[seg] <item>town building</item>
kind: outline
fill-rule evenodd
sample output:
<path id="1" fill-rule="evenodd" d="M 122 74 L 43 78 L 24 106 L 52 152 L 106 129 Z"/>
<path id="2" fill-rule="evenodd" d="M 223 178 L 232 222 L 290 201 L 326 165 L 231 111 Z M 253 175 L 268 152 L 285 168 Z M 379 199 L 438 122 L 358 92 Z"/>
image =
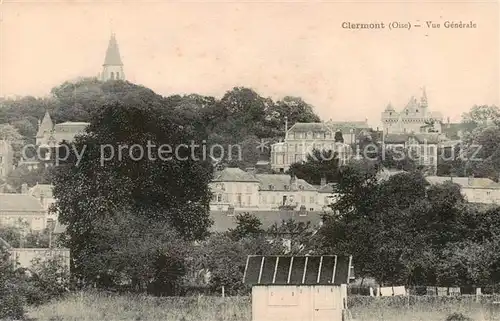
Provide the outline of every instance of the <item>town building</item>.
<path id="1" fill-rule="evenodd" d="M 0 179 L 4 179 L 10 174 L 13 169 L 14 165 L 14 152 L 12 146 L 8 141 L 4 140 L 0 140 Z"/>
<path id="2" fill-rule="evenodd" d="M 383 146 L 384 150 L 392 150 L 398 153 L 396 156 L 402 160 L 406 156 L 415 162 L 417 166 L 423 166 L 436 171 L 438 162 L 438 158 L 440 155 L 439 149 L 442 143 L 446 142 L 447 138 L 443 134 L 437 133 L 393 133 L 385 135 Z M 385 152 L 381 155 L 385 155 Z"/>
<path id="3" fill-rule="evenodd" d="M 331 200 L 325 201 L 325 198 L 332 198 L 334 195 L 333 190 L 326 188 L 320 192 L 320 188 L 312 185 L 302 179 L 299 179 L 287 174 L 256 174 L 254 169 L 250 168 L 245 171 L 238 168 L 227 168 L 216 172 L 212 181 L 209 185 L 213 196 L 210 206 L 212 211 L 227 211 L 231 209 L 235 211 L 276 211 L 280 210 L 311 211 L 319 211 L 328 209 L 328 204 L 331 204 Z"/>
<path id="4" fill-rule="evenodd" d="M 381 117 L 384 135 L 388 134 L 411 133 L 424 133 L 435 132 L 439 133 L 442 131 L 443 115 L 437 111 L 431 111 L 428 107 L 428 98 L 424 87 L 423 90 L 422 95 L 419 102 L 413 95 L 404 108 L 399 112 L 389 103 L 385 110 L 382 112 Z"/>
<path id="5" fill-rule="evenodd" d="M 486 178 L 462 177 L 427 176 L 426 179 L 430 184 L 441 184 L 447 182 L 455 183 L 460 186 L 462 193 L 468 202 L 472 203 L 489 204 L 500 204 L 500 184 L 495 182 L 490 179 Z"/>
<path id="6" fill-rule="evenodd" d="M 35 198 L 39 201 L 43 208 L 47 213 L 47 219 L 50 220 L 57 221 L 57 215 L 50 212 L 51 205 L 55 203 L 55 198 L 54 200 L 52 189 L 53 191 L 53 186 L 49 184 L 38 184 L 38 183 L 27 191 L 29 195 Z"/>
<path id="7" fill-rule="evenodd" d="M 296 123 L 291 128 L 286 131 L 284 141 L 271 145 L 271 169 L 277 172 L 285 173 L 293 163 L 306 161 L 307 155 L 311 154 L 314 149 L 323 150 L 331 150 L 337 152 L 339 160 L 339 165 L 345 164 L 353 156 L 354 152 L 353 146 L 358 142 L 360 137 L 369 135 L 370 128 L 366 122 L 337 122 L 330 121 L 319 123 Z"/>
<path id="8" fill-rule="evenodd" d="M 51 116 L 47 110 L 41 122 L 40 121 L 36 137 L 36 145 L 41 146 L 52 147 L 56 147 L 64 141 L 70 143 L 74 140 L 76 136 L 85 133 L 85 130 L 90 123 L 84 122 L 65 122 L 54 125 Z"/>
<path id="9" fill-rule="evenodd" d="M 29 230 L 40 231 L 46 228 L 47 224 L 47 213 L 41 204 L 38 199 L 26 193 L 19 194 L 0 194 L 0 226 L 10 226 L 22 228 L 26 228 Z"/>

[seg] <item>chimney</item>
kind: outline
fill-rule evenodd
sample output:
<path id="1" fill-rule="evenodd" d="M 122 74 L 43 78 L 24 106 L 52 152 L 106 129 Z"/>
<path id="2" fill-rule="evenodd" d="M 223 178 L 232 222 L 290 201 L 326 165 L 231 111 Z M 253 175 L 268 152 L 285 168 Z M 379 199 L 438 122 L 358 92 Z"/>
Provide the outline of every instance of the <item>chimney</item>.
<path id="1" fill-rule="evenodd" d="M 44 194 L 42 190 L 40 193 L 40 202 L 43 206 L 44 200 Z"/>
<path id="2" fill-rule="evenodd" d="M 25 183 L 23 183 L 21 187 L 21 193 L 23 194 L 27 194 L 28 192 L 28 185 Z"/>
<path id="3" fill-rule="evenodd" d="M 321 184 L 320 182 L 321 187 L 325 186 L 327 183 L 326 177 L 324 176 L 322 177 L 321 178 Z"/>

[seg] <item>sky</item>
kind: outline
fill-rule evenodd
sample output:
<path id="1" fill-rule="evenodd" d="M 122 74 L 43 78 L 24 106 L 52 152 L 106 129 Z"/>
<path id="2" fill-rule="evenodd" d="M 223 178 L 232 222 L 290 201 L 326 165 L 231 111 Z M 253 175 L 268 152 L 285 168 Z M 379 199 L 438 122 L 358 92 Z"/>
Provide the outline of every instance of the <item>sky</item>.
<path id="1" fill-rule="evenodd" d="M 421 96 L 421 88 L 425 86 L 431 110 L 441 112 L 453 122 L 474 105 L 500 105 L 500 35 L 499 6 L 496 1 L 415 3 L 407 2 L 279 2 L 263 1 L 231 2 L 129 1 L 122 2 L 68 1 L 18 2 L 4 0 L 0 7 L 0 96 L 23 95 L 44 96 L 50 94 L 50 89 L 67 80 L 88 76 L 95 76 L 100 72 L 111 31 L 116 34 L 127 80 L 145 86 L 162 95 L 195 93 L 219 97 L 235 86 L 250 87 L 263 96 L 278 99 L 288 95 L 303 97 L 323 120 L 368 120 L 372 126 L 380 126 L 380 114 L 389 102 L 398 110 L 402 109 L 412 96 Z M 386 29 L 356 30 L 341 28 L 343 22 L 360 23 L 384 22 Z M 476 29 L 446 29 L 443 24 L 447 21 L 476 22 Z M 411 29 L 387 29 L 390 22 L 412 23 Z M 441 23 L 441 29 L 427 29 L 425 21 Z M 413 27 L 420 22 L 421 28 Z"/>

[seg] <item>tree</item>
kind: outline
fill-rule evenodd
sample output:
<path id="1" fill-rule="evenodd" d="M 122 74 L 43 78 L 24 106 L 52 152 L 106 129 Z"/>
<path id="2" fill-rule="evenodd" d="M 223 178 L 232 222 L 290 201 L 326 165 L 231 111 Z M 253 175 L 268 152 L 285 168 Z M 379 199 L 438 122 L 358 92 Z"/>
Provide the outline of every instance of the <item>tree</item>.
<path id="1" fill-rule="evenodd" d="M 474 123 L 478 125 L 484 125 L 489 121 L 496 122 L 500 120 L 500 110 L 497 106 L 478 105 L 474 105 L 469 112 L 463 113 L 462 118 L 462 122 L 470 122 Z"/>
<path id="2" fill-rule="evenodd" d="M 308 182 L 308 183 L 317 185 L 321 183 L 322 178 L 325 178 L 327 182 L 333 182 L 337 181 L 339 164 L 337 153 L 331 150 L 324 150 L 314 149 L 311 153 L 306 156 L 306 161 L 302 163 L 293 163 L 290 167 L 289 172 L 293 175 Z"/>
<path id="3" fill-rule="evenodd" d="M 242 283 L 243 276 L 248 255 L 278 255 L 284 252 L 281 244 L 269 242 L 264 235 L 254 235 L 245 237 L 237 241 L 231 238 L 229 234 L 225 233 L 219 233 L 211 236 L 197 248 L 197 252 L 194 256 L 197 258 L 195 263 L 195 269 L 207 269 L 210 273 L 210 279 L 209 283 L 213 291 L 220 291 L 221 287 L 225 286 L 225 292 L 229 295 L 247 294 L 250 288 Z"/>
<path id="4" fill-rule="evenodd" d="M 237 224 L 236 228 L 228 230 L 230 234 L 234 239 L 239 240 L 245 237 L 251 236 L 255 236 L 263 233 L 265 231 L 261 228 L 262 224 L 261 221 L 257 217 L 247 212 L 236 216 L 236 220 Z"/>
<path id="5" fill-rule="evenodd" d="M 335 135 L 334 139 L 335 143 L 344 143 L 344 139 L 341 131 L 337 131 L 336 133 L 335 131 Z"/>
<path id="6" fill-rule="evenodd" d="M 24 307 L 26 303 L 26 299 L 22 294 L 22 290 L 20 286 L 21 281 L 17 279 L 14 272 L 12 263 L 9 258 L 10 254 L 5 249 L 0 246 L 0 319 L 23 319 L 24 315 Z"/>
<path id="7" fill-rule="evenodd" d="M 287 250 L 287 254 L 292 255 L 299 255 L 303 253 L 307 253 L 315 250 L 315 246 L 313 242 L 313 236 L 316 231 L 315 231 L 310 222 L 305 223 L 303 222 L 297 222 L 292 219 L 284 220 L 279 224 L 275 223 L 268 228 L 267 234 L 273 238 L 275 242 L 287 242 L 289 245 L 289 250 Z"/>
<path id="8" fill-rule="evenodd" d="M 77 273 L 84 272 L 83 277 L 92 280 L 103 274 L 102 270 L 85 268 L 93 261 L 98 265 L 101 246 L 99 230 L 100 219 L 110 218 L 130 212 L 138 219 L 153 224 L 167 224 L 184 239 L 189 240 L 201 239 L 207 235 L 211 221 L 209 217 L 209 204 L 211 197 L 208 186 L 212 176 L 212 167 L 203 157 L 201 149 L 180 148 L 193 142 L 198 143 L 201 137 L 197 131 L 184 125 L 182 118 L 172 108 L 165 108 L 163 97 L 150 95 L 135 97 L 134 93 L 148 92 L 137 88 L 128 92 L 128 98 L 121 101 L 112 101 L 96 109 L 90 109 L 90 125 L 84 135 L 77 137 L 66 162 L 58 166 L 53 178 L 55 204 L 61 223 L 68 225 L 67 230 L 70 237 L 68 245 L 72 252 L 75 265 L 73 270 Z M 114 84 L 106 84 L 118 92 L 126 91 L 130 84 L 118 82 Z M 81 158 L 77 157 L 75 150 L 84 152 Z M 134 152 L 129 151 L 132 145 L 139 146 Z M 122 155 L 117 155 L 121 147 Z M 138 155 L 142 147 L 143 155 Z"/>

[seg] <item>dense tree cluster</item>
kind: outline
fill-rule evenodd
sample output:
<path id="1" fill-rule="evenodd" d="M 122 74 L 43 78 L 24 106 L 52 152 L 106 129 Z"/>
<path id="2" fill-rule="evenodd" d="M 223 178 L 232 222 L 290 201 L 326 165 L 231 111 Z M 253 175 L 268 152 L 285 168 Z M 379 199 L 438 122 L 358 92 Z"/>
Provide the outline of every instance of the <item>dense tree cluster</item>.
<path id="1" fill-rule="evenodd" d="M 487 286 L 498 285 L 500 281 L 500 256 L 492 249 L 500 245 L 498 235 L 500 207 L 496 207 L 486 210 L 472 206 L 464 200 L 458 185 L 451 183 L 430 186 L 419 172 L 400 173 L 381 181 L 377 175 L 377 171 L 373 163 L 361 161 L 348 165 L 341 171 L 337 190 L 340 194 L 340 200 L 332 206 L 335 214 L 325 215 L 325 223 L 319 231 L 316 251 L 323 253 L 333 253 L 350 254 L 354 256 L 358 276 L 373 277 L 382 284 L 398 285 Z"/>

